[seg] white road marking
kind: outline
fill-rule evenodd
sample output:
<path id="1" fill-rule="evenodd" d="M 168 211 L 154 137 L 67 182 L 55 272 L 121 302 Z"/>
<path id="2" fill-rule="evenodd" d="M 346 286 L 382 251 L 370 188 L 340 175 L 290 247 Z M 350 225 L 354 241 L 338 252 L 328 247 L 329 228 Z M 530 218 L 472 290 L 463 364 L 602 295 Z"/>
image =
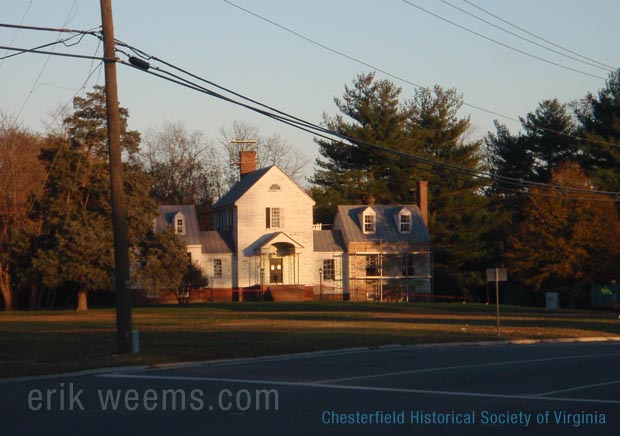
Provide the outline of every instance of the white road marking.
<path id="1" fill-rule="evenodd" d="M 347 381 L 360 380 L 393 376 L 408 374 L 436 372 L 441 371 L 464 369 L 484 367 L 503 366 L 517 364 L 535 363 L 562 360 L 569 360 L 602 357 L 615 357 L 620 356 L 620 353 L 609 353 L 605 354 L 594 354 L 574 356 L 563 356 L 547 358 L 520 360 L 487 363 L 463 365 L 444 367 L 419 369 L 407 370 L 350 377 L 317 381 L 313 382 L 318 384 L 329 383 L 335 383 Z"/>
<path id="2" fill-rule="evenodd" d="M 575 391 L 587 389 L 597 387 L 606 386 L 620 383 L 620 380 L 616 380 L 612 381 L 606 382 L 601 383 L 586 385 L 575 387 L 559 390 L 541 393 L 536 396 L 542 396 L 553 395 L 558 393 L 562 393 Z"/>
<path id="3" fill-rule="evenodd" d="M 461 392 L 395 388 L 344 385 L 324 384 L 263 380 L 206 377 L 166 376 L 127 374 L 103 374 L 96 377 L 113 378 L 155 380 L 178 381 L 195 381 L 218 382 L 248 384 L 301 387 L 327 389 L 401 393 L 464 397 L 510 399 L 538 401 L 564 402 L 606 404 L 620 404 L 619 400 L 606 400 L 539 396 L 523 395 L 490 394 L 470 392 Z"/>

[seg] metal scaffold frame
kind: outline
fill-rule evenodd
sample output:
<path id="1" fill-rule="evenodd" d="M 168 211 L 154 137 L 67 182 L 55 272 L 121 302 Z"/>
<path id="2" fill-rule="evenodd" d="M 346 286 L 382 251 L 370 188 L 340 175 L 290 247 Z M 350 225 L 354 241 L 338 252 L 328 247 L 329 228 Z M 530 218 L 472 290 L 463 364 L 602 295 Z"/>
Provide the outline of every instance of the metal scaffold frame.
<path id="1" fill-rule="evenodd" d="M 432 254 L 430 249 L 413 249 L 410 243 L 384 243 L 381 239 L 357 244 L 356 249 L 349 254 L 350 287 L 351 301 L 383 301 L 387 298 L 393 301 L 396 295 L 399 301 L 409 301 L 412 293 L 415 293 L 415 281 L 428 281 L 428 295 L 432 298 Z M 424 256 L 428 257 L 420 262 L 428 262 L 428 274 L 416 274 L 414 269 L 413 274 L 409 274 L 409 271 L 403 271 L 403 257 L 410 255 L 416 257 Z M 390 282 L 400 282 L 400 292 L 394 293 Z M 376 268 L 376 274 L 368 274 L 369 268 Z M 361 299 L 359 293 L 364 294 Z M 367 263 L 374 258 L 371 264 Z M 403 293 L 403 284 L 406 289 Z M 413 261 L 413 265 L 419 262 Z"/>

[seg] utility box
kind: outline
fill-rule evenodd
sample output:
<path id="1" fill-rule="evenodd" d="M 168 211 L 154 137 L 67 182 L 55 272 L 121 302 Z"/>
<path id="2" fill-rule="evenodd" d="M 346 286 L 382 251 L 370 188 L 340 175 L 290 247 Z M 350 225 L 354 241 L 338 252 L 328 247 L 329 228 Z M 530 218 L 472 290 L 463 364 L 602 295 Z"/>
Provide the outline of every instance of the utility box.
<path id="1" fill-rule="evenodd" d="M 559 309 L 559 293 L 557 292 L 546 292 L 546 309 Z"/>
<path id="2" fill-rule="evenodd" d="M 132 353 L 139 353 L 140 351 L 140 332 L 137 330 L 132 330 Z"/>

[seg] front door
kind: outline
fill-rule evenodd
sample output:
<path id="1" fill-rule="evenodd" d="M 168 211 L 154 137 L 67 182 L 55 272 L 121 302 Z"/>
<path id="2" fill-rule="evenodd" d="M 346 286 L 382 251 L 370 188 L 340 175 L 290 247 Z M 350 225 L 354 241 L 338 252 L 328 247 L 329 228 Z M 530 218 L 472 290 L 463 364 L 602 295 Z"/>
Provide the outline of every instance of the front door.
<path id="1" fill-rule="evenodd" d="M 283 283 L 282 258 L 270 258 L 270 274 L 269 279 L 270 283 Z"/>

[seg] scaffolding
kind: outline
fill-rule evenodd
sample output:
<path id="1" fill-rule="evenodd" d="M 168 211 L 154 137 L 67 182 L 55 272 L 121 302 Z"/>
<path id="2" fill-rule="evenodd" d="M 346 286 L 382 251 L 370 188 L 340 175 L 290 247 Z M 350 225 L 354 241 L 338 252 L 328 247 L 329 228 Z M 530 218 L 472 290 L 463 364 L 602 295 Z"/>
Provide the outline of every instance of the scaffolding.
<path id="1" fill-rule="evenodd" d="M 351 301 L 410 301 L 413 295 L 425 294 L 432 299 L 432 260 L 430 246 L 426 244 L 414 244 L 403 242 L 392 243 L 381 240 L 373 240 L 354 244 L 349 254 L 349 292 Z"/>

